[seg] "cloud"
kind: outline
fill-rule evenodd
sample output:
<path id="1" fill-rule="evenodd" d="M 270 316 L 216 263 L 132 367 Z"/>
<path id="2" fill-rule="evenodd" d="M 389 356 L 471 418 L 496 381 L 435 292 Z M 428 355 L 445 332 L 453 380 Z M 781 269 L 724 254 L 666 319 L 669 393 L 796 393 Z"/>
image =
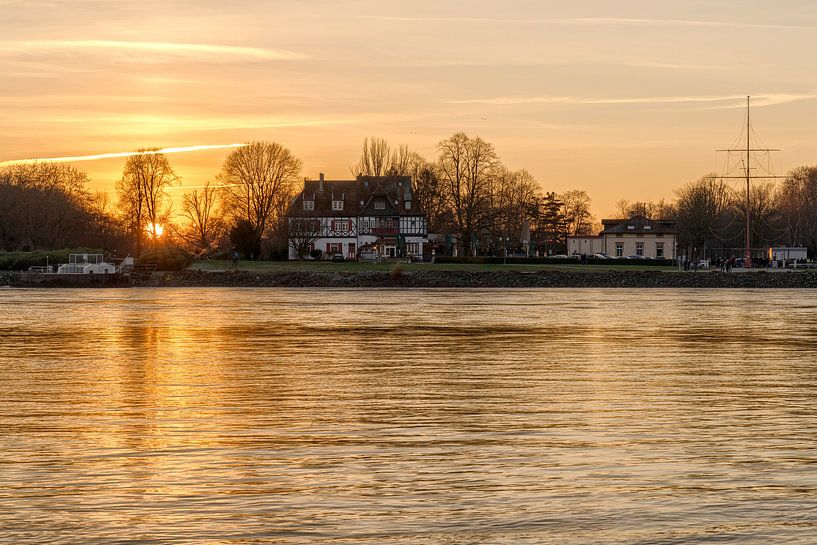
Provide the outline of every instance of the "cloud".
<path id="1" fill-rule="evenodd" d="M 41 162 L 75 162 L 117 158 L 123 158 L 138 155 L 147 155 L 162 154 L 181 153 L 242 147 L 247 144 L 218 144 L 216 145 L 201 145 L 182 147 L 173 147 L 156 150 L 119 152 L 80 156 L 74 156 L 12 160 L 0 162 L 0 167 Z"/>
<path id="2" fill-rule="evenodd" d="M 256 60 L 276 60 L 281 61 L 307 59 L 307 55 L 293 51 L 243 46 L 163 42 L 100 40 L 24 40 L 20 41 L 0 41 L 0 55 L 55 54 L 86 52 L 99 55 L 126 54 L 149 54 L 152 60 L 160 60 L 164 58 L 182 57 L 203 60 L 241 59 Z"/>
<path id="3" fill-rule="evenodd" d="M 721 21 L 699 20 L 604 17 L 525 19 L 515 19 L 484 17 L 407 17 L 374 15 L 366 17 L 384 21 L 407 22 L 435 22 L 478 23 L 520 25 L 554 25 L 577 26 L 679 26 L 725 28 L 805 30 L 813 30 L 817 27 L 804 25 L 782 25 L 763 23 L 750 23 L 735 21 Z"/>
<path id="4" fill-rule="evenodd" d="M 568 105 L 629 105 L 715 103 L 725 102 L 726 104 L 712 107 L 719 108 L 733 108 L 742 107 L 746 97 L 737 95 L 705 96 L 675 96 L 653 97 L 590 97 L 556 96 L 542 95 L 544 96 L 514 97 L 500 97 L 456 100 L 448 101 L 448 104 L 518 105 L 525 104 Z M 754 96 L 751 103 L 755 106 L 768 106 L 817 98 L 816 92 L 806 94 L 770 94 Z"/>

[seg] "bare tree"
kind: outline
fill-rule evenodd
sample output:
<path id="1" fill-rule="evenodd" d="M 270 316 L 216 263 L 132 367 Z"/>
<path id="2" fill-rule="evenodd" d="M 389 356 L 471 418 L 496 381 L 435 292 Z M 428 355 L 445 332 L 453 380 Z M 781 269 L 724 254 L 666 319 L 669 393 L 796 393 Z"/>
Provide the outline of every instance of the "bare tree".
<path id="1" fill-rule="evenodd" d="M 8 167 L 0 172 L 0 239 L 3 246 L 13 249 L 57 248 L 75 240 L 86 239 L 93 222 L 92 198 L 86 187 L 89 180 L 87 174 L 69 165 L 50 163 L 34 163 Z"/>
<path id="2" fill-rule="evenodd" d="M 530 225 L 534 220 L 539 200 L 542 196 L 539 184 L 527 170 L 512 171 L 502 168 L 496 179 L 494 190 L 494 217 L 495 223 L 494 232 L 499 235 L 510 238 L 515 243 L 521 240 L 521 235 L 524 223 Z"/>
<path id="3" fill-rule="evenodd" d="M 211 252 L 217 240 L 224 236 L 225 224 L 219 209 L 219 190 L 208 181 L 201 190 L 196 189 L 189 193 L 184 195 L 182 203 L 181 212 L 186 221 L 186 227 L 175 232 L 197 253 L 203 251 L 206 255 Z"/>
<path id="4" fill-rule="evenodd" d="M 391 147 L 386 139 L 372 137 L 364 139 L 363 147 L 360 159 L 358 163 L 353 170 L 355 175 L 378 176 L 386 175 L 392 169 L 392 158 Z M 401 152 L 403 148 L 401 145 Z"/>
<path id="5" fill-rule="evenodd" d="M 664 219 L 671 219 L 674 215 L 674 210 L 672 204 L 663 199 L 656 202 L 638 201 L 632 202 L 625 199 L 621 199 L 615 203 L 615 211 L 614 213 L 617 218 L 627 219 L 633 216 L 638 215 L 657 220 Z"/>
<path id="6" fill-rule="evenodd" d="M 166 189 L 180 180 L 164 154 L 158 153 L 156 149 L 142 150 L 127 159 L 122 177 L 117 183 L 118 207 L 135 240 L 137 254 L 141 254 L 143 234 L 149 234 L 152 242 L 156 243 L 160 235 L 161 224 L 167 221 L 170 215 L 169 201 Z"/>
<path id="7" fill-rule="evenodd" d="M 302 162 L 287 149 L 277 143 L 265 142 L 253 142 L 231 152 L 225 160 L 218 179 L 225 186 L 223 196 L 225 209 L 233 216 L 234 221 L 243 220 L 250 224 L 258 240 L 270 236 L 278 229 L 286 230 L 285 216 L 297 184 L 301 179 Z"/>
<path id="8" fill-rule="evenodd" d="M 471 139 L 463 133 L 458 133 L 438 143 L 439 157 L 438 166 L 445 196 L 453 212 L 456 230 L 466 254 L 476 255 L 477 248 L 475 242 L 482 229 L 488 227 L 491 209 L 492 186 L 499 162 L 493 146 L 477 137 Z"/>
<path id="9" fill-rule="evenodd" d="M 296 254 L 297 259 L 302 260 L 309 256 L 315 242 L 319 237 L 321 233 L 321 224 L 319 219 L 304 217 L 289 217 L 289 233 L 288 237 L 290 246 Z"/>
<path id="10" fill-rule="evenodd" d="M 732 201 L 731 189 L 721 180 L 713 175 L 708 175 L 694 182 L 689 183 L 677 191 L 675 208 L 677 213 L 679 245 L 684 246 L 692 250 L 691 258 L 695 259 L 702 254 L 704 247 L 708 240 L 714 238 L 723 233 L 719 226 L 728 207 Z"/>
<path id="11" fill-rule="evenodd" d="M 585 190 L 571 190 L 559 196 L 559 199 L 562 203 L 562 214 L 564 222 L 566 234 L 569 236 L 584 236 L 592 234 L 595 219 L 590 210 L 591 199 Z"/>
<path id="12" fill-rule="evenodd" d="M 817 167 L 813 166 L 808 167 L 804 166 L 791 171 L 783 181 L 781 185 L 778 197 L 778 204 L 784 225 L 784 237 L 788 245 L 797 246 L 807 246 L 812 256 L 817 255 Z"/>

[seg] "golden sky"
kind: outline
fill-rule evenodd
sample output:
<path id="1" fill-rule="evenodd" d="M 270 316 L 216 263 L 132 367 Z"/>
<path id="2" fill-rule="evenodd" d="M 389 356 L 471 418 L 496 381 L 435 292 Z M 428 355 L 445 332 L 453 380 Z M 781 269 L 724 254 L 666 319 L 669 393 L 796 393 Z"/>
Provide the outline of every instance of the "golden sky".
<path id="1" fill-rule="evenodd" d="M 817 4 L 811 0 L 746 1 L 650 0 L 427 1 L 353 0 L 248 1 L 0 0 L 0 160 L 114 153 L 146 147 L 186 147 L 263 140 L 279 141 L 305 161 L 304 176 L 348 177 L 364 137 L 381 136 L 432 157 L 438 141 L 460 130 L 491 141 L 509 168 L 528 168 L 547 190 L 586 189 L 598 215 L 609 215 L 616 199 L 649 200 L 672 196 L 674 188 L 716 168 L 715 149 L 731 145 L 742 128 L 744 95 L 755 96 L 753 115 L 758 133 L 768 145 L 784 149 L 775 162 L 779 174 L 797 165 L 817 163 Z M 206 149 L 168 156 L 188 187 L 214 177 L 228 149 Z M 112 190 L 126 159 L 115 157 L 76 164 L 90 173 L 95 189 Z"/>

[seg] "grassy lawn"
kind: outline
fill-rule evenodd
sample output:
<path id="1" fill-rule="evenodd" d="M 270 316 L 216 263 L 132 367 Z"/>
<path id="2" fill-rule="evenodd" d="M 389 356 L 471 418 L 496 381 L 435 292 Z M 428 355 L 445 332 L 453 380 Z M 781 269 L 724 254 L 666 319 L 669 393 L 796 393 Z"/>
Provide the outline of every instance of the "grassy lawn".
<path id="1" fill-rule="evenodd" d="M 390 271 L 395 263 L 382 263 L 306 261 L 302 262 L 240 261 L 236 267 L 229 261 L 209 260 L 194 262 L 189 268 L 194 270 L 215 271 L 233 270 L 235 268 L 242 271 L 288 271 L 333 272 Z M 532 272 L 548 270 L 595 272 L 604 272 L 610 270 L 671 271 L 678 270 L 674 267 L 656 266 L 643 266 L 620 263 L 600 265 L 576 265 L 518 264 L 453 264 L 401 263 L 400 268 L 405 271 L 509 271 Z"/>

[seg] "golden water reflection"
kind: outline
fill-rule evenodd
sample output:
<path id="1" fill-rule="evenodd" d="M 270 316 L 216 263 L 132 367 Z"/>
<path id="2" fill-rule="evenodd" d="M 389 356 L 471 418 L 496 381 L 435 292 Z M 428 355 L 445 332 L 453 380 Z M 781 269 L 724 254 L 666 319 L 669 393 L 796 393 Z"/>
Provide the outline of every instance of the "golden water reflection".
<path id="1" fill-rule="evenodd" d="M 0 538 L 16 543 L 157 543 L 593 543 L 814 542 L 817 507 L 815 373 L 817 294 L 809 291 L 523 290 L 402 291 L 398 290 L 131 289 L 127 290 L 0 290 Z"/>

